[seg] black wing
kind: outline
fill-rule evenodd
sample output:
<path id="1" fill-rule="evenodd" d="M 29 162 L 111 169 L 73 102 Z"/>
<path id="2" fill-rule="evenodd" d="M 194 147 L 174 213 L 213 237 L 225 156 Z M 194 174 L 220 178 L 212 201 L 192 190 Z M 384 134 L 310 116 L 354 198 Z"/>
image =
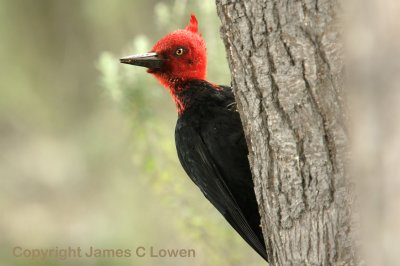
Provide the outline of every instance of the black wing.
<path id="1" fill-rule="evenodd" d="M 186 124 L 185 121 L 179 121 L 177 125 L 175 134 L 178 156 L 182 165 L 186 172 L 193 181 L 200 189 L 208 200 L 212 203 L 231 225 L 253 249 L 257 251 L 261 256 L 267 260 L 267 256 L 265 247 L 254 231 L 243 213 L 226 181 L 228 177 L 224 177 L 222 172 L 215 162 L 211 150 L 215 148 L 210 149 L 207 144 L 203 139 L 201 132 L 197 132 L 194 128 Z M 256 202 L 254 202 L 255 208 L 257 208 Z M 259 210 L 255 209 L 256 213 Z M 249 181 L 251 182 L 251 176 Z"/>

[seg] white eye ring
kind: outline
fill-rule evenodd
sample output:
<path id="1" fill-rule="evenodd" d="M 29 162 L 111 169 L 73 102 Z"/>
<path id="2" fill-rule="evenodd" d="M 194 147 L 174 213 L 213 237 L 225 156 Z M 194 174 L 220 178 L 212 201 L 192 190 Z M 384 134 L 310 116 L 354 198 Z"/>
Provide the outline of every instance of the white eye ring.
<path id="1" fill-rule="evenodd" d="M 183 55 L 184 51 L 184 49 L 182 48 L 178 48 L 175 52 L 176 55 L 179 56 Z"/>

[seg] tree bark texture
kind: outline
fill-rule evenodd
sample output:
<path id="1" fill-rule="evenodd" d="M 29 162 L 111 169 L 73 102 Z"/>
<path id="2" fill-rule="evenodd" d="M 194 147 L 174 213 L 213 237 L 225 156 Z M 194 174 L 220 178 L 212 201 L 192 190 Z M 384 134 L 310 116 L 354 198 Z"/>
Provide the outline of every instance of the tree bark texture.
<path id="1" fill-rule="evenodd" d="M 226 47 L 232 78 L 232 84 L 244 127 L 249 149 L 249 159 L 252 169 L 256 194 L 262 219 L 261 224 L 271 265 L 356 265 L 354 247 L 351 235 L 351 204 L 352 200 L 345 163 L 348 155 L 347 150 L 346 107 L 343 98 L 343 73 L 341 31 L 338 15 L 340 6 L 335 0 L 320 0 L 284 1 L 274 0 L 216 0 L 218 14 L 222 22 L 221 35 Z"/>

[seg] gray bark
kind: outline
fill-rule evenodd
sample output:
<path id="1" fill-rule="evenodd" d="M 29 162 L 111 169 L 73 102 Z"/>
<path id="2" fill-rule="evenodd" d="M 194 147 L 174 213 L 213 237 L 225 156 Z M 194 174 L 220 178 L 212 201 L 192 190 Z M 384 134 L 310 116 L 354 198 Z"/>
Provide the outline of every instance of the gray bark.
<path id="1" fill-rule="evenodd" d="M 305 0 L 301 1 L 257 0 L 242 1 L 238 0 L 216 0 L 218 14 L 222 22 L 221 35 L 226 47 L 232 78 L 232 83 L 249 147 L 249 159 L 252 169 L 256 194 L 262 219 L 261 223 L 271 265 L 353 265 L 357 263 L 351 233 L 351 204 L 352 200 L 345 163 L 348 155 L 347 150 L 346 110 L 343 98 L 343 71 L 341 37 L 338 14 L 339 4 L 333 0 Z"/>

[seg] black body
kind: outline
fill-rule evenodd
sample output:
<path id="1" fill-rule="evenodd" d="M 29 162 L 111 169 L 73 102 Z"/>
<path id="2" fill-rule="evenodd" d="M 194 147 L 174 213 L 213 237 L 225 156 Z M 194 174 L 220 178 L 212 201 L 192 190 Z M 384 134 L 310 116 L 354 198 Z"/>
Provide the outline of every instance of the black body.
<path id="1" fill-rule="evenodd" d="M 254 250 L 267 260 L 266 250 L 260 225 L 260 217 L 254 191 L 253 181 L 247 156 L 248 151 L 241 122 L 232 91 L 229 87 L 221 86 L 215 86 L 205 81 L 193 80 L 183 85 L 175 95 L 184 107 L 179 116 L 176 127 L 175 136 L 178 156 L 183 167 L 188 175 L 200 189 L 208 200 L 212 203 L 231 225 Z"/>

